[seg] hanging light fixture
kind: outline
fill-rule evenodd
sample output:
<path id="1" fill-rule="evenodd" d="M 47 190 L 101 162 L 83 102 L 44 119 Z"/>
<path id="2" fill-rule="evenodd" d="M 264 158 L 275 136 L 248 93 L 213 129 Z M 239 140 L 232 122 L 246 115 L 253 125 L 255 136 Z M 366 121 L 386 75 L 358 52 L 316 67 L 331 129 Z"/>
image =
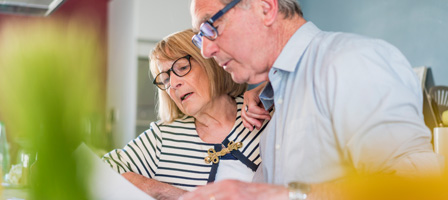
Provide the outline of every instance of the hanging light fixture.
<path id="1" fill-rule="evenodd" d="M 42 16 L 47 16 L 50 14 L 66 1 L 67 0 L 0 0 L 0 13 L 9 14 L 25 15 Z"/>

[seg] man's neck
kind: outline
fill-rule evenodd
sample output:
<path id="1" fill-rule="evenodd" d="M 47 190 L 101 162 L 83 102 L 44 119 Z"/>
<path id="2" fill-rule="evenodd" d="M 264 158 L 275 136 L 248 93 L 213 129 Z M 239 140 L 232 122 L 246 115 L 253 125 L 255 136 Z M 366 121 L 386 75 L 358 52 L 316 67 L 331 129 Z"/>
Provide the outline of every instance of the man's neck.
<path id="1" fill-rule="evenodd" d="M 272 30 L 272 35 L 275 36 L 273 40 L 273 45 L 272 60 L 270 60 L 269 70 L 270 70 L 289 40 L 295 33 L 298 29 L 306 23 L 306 20 L 302 17 L 296 15 L 292 18 L 289 18 L 285 19 L 283 15 L 280 14 L 277 19 L 277 23 L 274 24 Z M 268 80 L 268 78 L 266 75 L 266 80 Z"/>

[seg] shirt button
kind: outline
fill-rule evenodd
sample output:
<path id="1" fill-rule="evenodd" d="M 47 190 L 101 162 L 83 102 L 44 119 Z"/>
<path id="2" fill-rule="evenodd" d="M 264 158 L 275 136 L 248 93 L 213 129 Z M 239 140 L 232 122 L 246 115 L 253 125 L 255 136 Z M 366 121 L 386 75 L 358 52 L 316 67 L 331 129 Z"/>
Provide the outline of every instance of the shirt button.
<path id="1" fill-rule="evenodd" d="M 281 144 L 276 144 L 276 147 L 275 145 L 276 150 L 279 150 L 281 146 L 279 145 Z"/>
<path id="2" fill-rule="evenodd" d="M 278 104 L 282 104 L 283 102 L 282 98 L 281 100 L 280 98 L 278 101 Z"/>

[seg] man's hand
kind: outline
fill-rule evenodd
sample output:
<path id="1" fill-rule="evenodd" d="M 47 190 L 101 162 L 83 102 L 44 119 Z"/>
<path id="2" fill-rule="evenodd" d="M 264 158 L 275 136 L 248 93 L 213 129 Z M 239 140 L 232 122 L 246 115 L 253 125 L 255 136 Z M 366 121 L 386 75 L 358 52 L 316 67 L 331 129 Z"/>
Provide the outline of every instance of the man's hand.
<path id="1" fill-rule="evenodd" d="M 257 87 L 244 93 L 244 101 L 243 105 L 242 114 L 243 125 L 251 131 L 255 128 L 260 129 L 265 119 L 266 120 L 270 120 L 271 118 L 268 111 L 266 111 L 258 96 L 266 84 L 265 82 Z"/>
<path id="2" fill-rule="evenodd" d="M 199 187 L 192 192 L 187 193 L 179 199 L 186 200 L 223 200 L 221 199 L 230 200 L 253 199 L 265 199 L 288 200 L 288 189 L 282 186 L 266 184 L 244 182 L 236 180 L 224 180 L 219 182 Z"/>

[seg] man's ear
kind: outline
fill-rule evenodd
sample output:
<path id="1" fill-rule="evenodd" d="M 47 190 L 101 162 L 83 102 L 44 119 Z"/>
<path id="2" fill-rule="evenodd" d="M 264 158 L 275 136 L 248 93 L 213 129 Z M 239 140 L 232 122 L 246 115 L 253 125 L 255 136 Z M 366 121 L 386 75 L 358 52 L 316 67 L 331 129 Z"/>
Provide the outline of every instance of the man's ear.
<path id="1" fill-rule="evenodd" d="M 263 13 L 264 18 L 263 20 L 265 25 L 267 26 L 271 26 L 274 22 L 277 16 L 278 10 L 278 0 L 261 0 L 262 11 Z"/>

